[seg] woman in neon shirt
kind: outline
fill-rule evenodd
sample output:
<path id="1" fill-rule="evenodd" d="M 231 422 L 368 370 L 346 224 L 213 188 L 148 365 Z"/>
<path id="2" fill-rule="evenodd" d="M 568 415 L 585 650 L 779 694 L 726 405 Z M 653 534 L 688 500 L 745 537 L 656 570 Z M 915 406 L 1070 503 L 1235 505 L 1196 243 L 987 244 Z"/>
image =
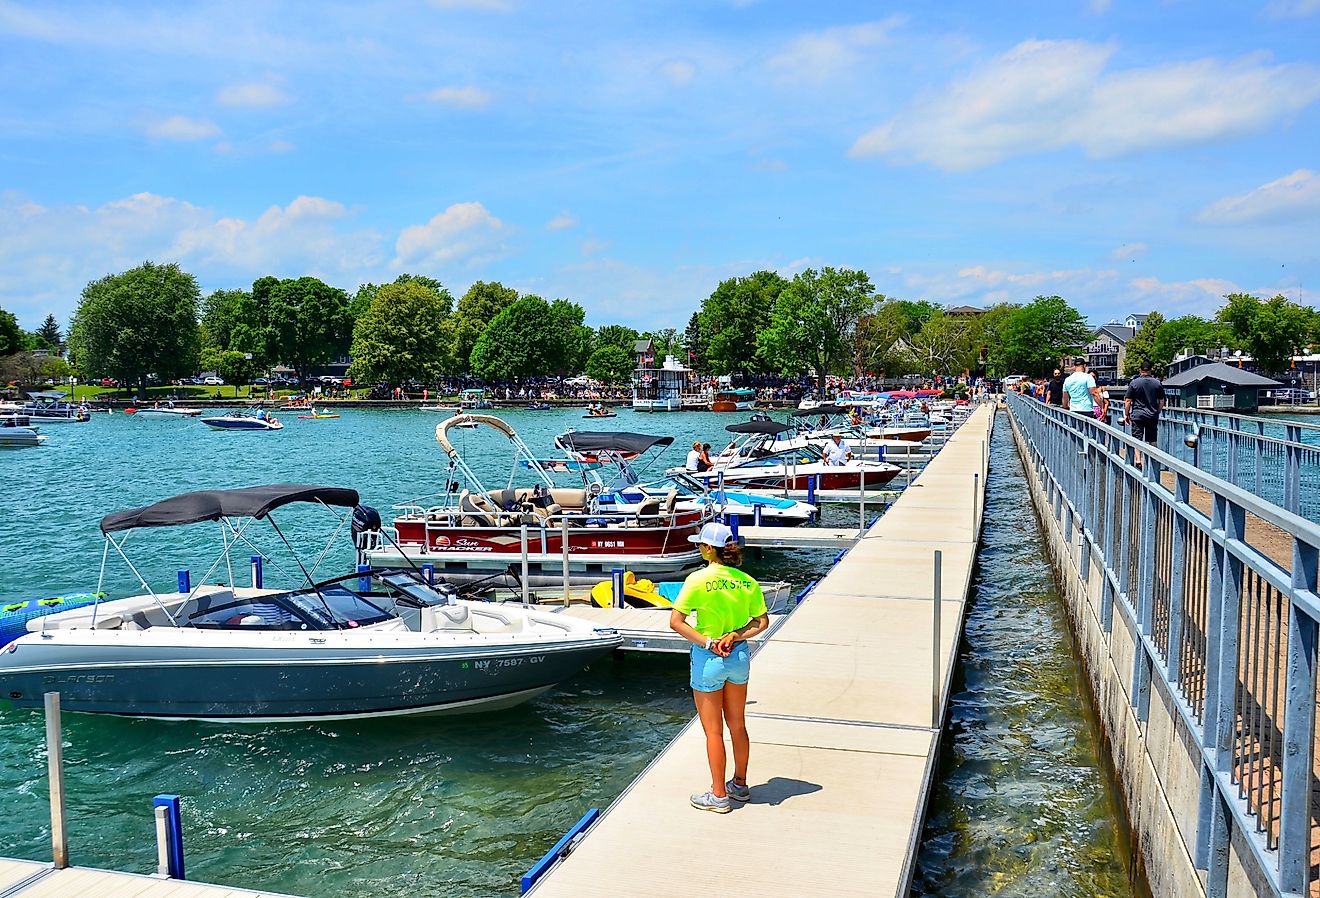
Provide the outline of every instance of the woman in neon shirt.
<path id="1" fill-rule="evenodd" d="M 747 641 L 770 624 L 763 593 L 757 580 L 739 569 L 742 553 L 730 528 L 721 523 L 709 523 L 689 541 L 699 544 L 708 566 L 688 576 L 674 604 L 670 620 L 671 628 L 692 642 L 690 683 L 705 736 L 711 776 L 710 790 L 690 796 L 693 808 L 725 814 L 731 809 L 731 799 L 744 802 L 750 799 L 747 773 L 751 743 L 744 723 L 751 658 Z M 727 724 L 733 746 L 734 770 L 732 779 L 724 780 L 728 768 L 722 729 Z M 695 627 L 686 621 L 694 613 Z"/>

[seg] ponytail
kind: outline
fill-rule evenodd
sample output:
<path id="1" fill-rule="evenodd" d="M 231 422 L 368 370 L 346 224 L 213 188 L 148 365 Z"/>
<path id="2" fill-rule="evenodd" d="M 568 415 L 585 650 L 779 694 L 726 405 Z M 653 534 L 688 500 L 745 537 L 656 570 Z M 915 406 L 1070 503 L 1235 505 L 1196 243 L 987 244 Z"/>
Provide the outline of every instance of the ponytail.
<path id="1" fill-rule="evenodd" d="M 743 562 L 742 550 L 740 546 L 737 542 L 731 542 L 725 546 L 714 550 L 720 563 L 726 566 L 736 568 L 740 568 Z"/>

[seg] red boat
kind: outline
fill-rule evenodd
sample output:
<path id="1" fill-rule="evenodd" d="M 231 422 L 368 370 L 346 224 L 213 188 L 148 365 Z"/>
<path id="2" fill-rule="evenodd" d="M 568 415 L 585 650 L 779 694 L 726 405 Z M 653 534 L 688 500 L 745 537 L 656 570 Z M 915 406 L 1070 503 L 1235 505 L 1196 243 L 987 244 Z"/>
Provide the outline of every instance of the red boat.
<path id="1" fill-rule="evenodd" d="M 460 490 L 454 476 L 448 476 L 450 490 L 441 505 L 425 506 L 416 501 L 397 506 L 402 512 L 393 521 L 393 534 L 364 535 L 366 541 L 359 546 L 360 560 L 376 569 L 432 565 L 437 573 L 454 582 L 495 577 L 512 571 L 514 579 L 521 579 L 526 558 L 526 581 L 532 586 L 561 586 L 566 556 L 571 584 L 594 584 L 609 577 L 614 568 L 626 568 L 650 579 L 673 579 L 701 566 L 699 549 L 687 540 L 711 517 L 708 510 L 676 511 L 676 493 L 644 502 L 636 511 L 620 514 L 598 506 L 599 491 L 559 488 L 507 421 L 487 415 L 468 415 L 468 419 L 504 434 L 515 447 L 514 472 L 521 465 L 537 474 L 537 482 L 529 487 L 487 490 L 448 439 L 447 431 L 457 419 L 450 418 L 436 427 L 436 438 L 450 459 L 450 474 L 461 474 L 469 486 Z"/>

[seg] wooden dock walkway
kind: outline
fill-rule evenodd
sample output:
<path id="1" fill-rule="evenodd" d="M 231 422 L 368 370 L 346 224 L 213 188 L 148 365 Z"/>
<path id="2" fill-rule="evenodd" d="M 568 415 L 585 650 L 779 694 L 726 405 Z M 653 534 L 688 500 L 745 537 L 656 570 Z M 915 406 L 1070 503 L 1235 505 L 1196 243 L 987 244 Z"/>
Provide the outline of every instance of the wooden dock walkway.
<path id="1" fill-rule="evenodd" d="M 257 891 L 144 875 L 77 867 L 55 869 L 52 864 L 18 860 L 0 859 L 0 898 L 289 898 L 272 892 Z"/>
<path id="2" fill-rule="evenodd" d="M 704 735 L 694 718 L 588 831 L 573 851 L 531 889 L 536 898 L 587 898 L 622 895 L 667 898 L 712 890 L 728 896 L 906 896 L 920 836 L 979 534 L 993 409 L 984 405 L 959 429 L 883 517 L 874 524 L 755 655 L 747 716 L 752 740 L 752 801 L 723 816 L 689 808 L 687 796 L 706 787 Z M 935 640 L 933 556 L 943 556 L 939 640 Z M 663 833 L 675 851 L 657 848 L 655 833 Z"/>
<path id="3" fill-rule="evenodd" d="M 861 531 L 855 528 L 792 527 L 740 526 L 739 531 L 739 540 L 744 547 L 759 548 L 819 548 L 839 550 L 848 548 L 860 538 Z"/>

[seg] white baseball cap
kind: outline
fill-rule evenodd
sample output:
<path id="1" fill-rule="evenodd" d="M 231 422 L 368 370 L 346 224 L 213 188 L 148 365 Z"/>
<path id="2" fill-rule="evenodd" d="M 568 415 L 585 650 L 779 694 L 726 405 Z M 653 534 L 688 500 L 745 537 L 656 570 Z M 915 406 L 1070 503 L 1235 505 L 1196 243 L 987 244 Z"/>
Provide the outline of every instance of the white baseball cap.
<path id="1" fill-rule="evenodd" d="M 723 548 L 735 540 L 732 530 L 723 523 L 712 522 L 704 525 L 702 529 L 698 535 L 688 537 L 688 541 L 695 544 L 704 544 L 719 548 Z"/>

